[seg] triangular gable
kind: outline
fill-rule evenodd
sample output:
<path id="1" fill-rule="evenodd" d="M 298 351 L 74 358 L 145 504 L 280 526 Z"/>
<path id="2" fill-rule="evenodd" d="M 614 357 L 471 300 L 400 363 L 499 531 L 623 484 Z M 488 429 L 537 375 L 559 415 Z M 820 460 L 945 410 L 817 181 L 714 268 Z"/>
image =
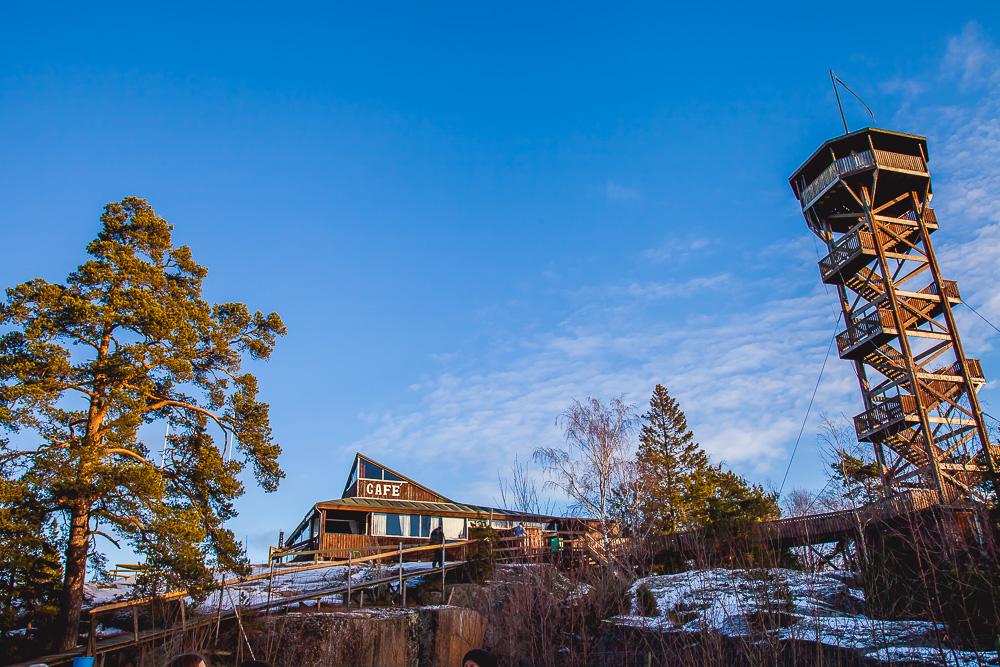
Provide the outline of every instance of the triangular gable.
<path id="1" fill-rule="evenodd" d="M 445 502 L 454 502 L 441 494 L 358 452 L 355 457 L 343 494 L 344 497 L 371 497 L 422 500 Z"/>

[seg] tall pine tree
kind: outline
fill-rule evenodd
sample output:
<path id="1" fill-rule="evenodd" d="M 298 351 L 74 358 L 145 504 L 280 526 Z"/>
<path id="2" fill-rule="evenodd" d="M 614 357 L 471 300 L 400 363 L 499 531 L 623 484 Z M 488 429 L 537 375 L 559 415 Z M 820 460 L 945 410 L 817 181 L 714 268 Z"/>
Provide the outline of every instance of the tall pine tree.
<path id="1" fill-rule="evenodd" d="M 235 515 L 233 501 L 244 492 L 237 476 L 247 464 L 264 490 L 274 491 L 283 474 L 278 464 L 279 446 L 272 438 L 267 404 L 259 401 L 257 379 L 243 368 L 244 358 L 266 360 L 285 327 L 277 314 L 254 313 L 241 303 L 209 304 L 201 295 L 207 270 L 195 262 L 188 246 L 173 246 L 170 225 L 143 199 L 131 197 L 105 207 L 98 236 L 87 248 L 90 258 L 59 285 L 38 278 L 8 289 L 0 311 L 0 425 L 19 434 L 0 450 L 4 474 L 23 488 L 23 495 L 7 500 L 41 514 L 40 522 L 57 520 L 62 529 L 63 567 L 56 648 L 68 649 L 77 642 L 88 556 L 97 537 L 128 540 L 137 552 L 144 553 L 160 586 L 203 586 L 209 582 L 212 563 L 236 572 L 245 569 L 245 555 L 224 521 Z M 156 458 L 138 438 L 140 425 L 167 420 L 173 427 L 169 450 Z M 231 447 L 232 459 L 219 451 Z"/>
<path id="2" fill-rule="evenodd" d="M 646 525 L 652 530 L 660 532 L 674 532 L 691 526 L 711 490 L 708 481 L 710 464 L 707 456 L 694 439 L 680 406 L 663 385 L 657 384 L 650 399 L 649 410 L 642 415 L 642 426 L 637 459 L 642 498 L 641 505 Z"/>
<path id="3" fill-rule="evenodd" d="M 760 485 L 752 485 L 732 471 L 724 470 L 721 464 L 713 465 L 690 431 L 684 414 L 676 400 L 670 396 L 666 388 L 657 384 L 651 397 L 649 410 L 642 416 L 643 423 L 637 455 L 638 485 L 643 523 L 648 531 L 668 533 L 697 528 L 743 522 L 755 522 L 779 517 L 776 494 L 766 492 Z"/>

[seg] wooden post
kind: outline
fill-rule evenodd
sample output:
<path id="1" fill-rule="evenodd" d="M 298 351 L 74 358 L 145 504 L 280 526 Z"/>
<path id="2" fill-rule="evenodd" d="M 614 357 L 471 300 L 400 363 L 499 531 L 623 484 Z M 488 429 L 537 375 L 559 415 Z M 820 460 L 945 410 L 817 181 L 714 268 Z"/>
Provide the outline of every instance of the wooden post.
<path id="1" fill-rule="evenodd" d="M 359 608 L 363 608 L 364 606 L 364 596 L 365 590 L 363 587 L 360 591 L 359 598 Z"/>
<path id="2" fill-rule="evenodd" d="M 138 610 L 136 606 L 132 606 L 132 614 L 133 630 L 134 640 L 137 644 L 139 640 L 139 627 Z"/>
<path id="3" fill-rule="evenodd" d="M 90 619 L 88 632 L 87 649 L 86 656 L 95 656 L 96 652 L 97 614 L 90 614 Z"/>
<path id="4" fill-rule="evenodd" d="M 349 551 L 348 558 L 347 585 L 347 594 L 345 602 L 345 606 L 350 607 L 351 591 L 351 579 L 352 557 L 351 553 Z"/>
<path id="5" fill-rule="evenodd" d="M 441 582 L 442 604 L 444 604 L 445 586 L 445 576 L 446 572 L 445 567 L 445 557 L 446 555 L 445 544 L 446 543 L 442 542 L 441 549 Z"/>
<path id="6" fill-rule="evenodd" d="M 186 608 L 184 602 L 184 598 L 182 597 L 178 599 L 179 603 L 179 608 L 181 624 L 182 630 L 186 628 Z"/>
<path id="7" fill-rule="evenodd" d="M 403 552 L 402 554 L 403 546 L 401 540 L 399 543 L 398 575 L 399 589 L 401 596 L 405 596 L 404 590 L 403 567 Z"/>

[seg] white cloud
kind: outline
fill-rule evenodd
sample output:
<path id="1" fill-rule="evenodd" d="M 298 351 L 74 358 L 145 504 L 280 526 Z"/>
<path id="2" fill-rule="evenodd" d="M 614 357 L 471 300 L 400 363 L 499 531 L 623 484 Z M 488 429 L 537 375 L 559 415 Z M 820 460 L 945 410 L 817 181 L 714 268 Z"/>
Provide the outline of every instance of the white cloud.
<path id="1" fill-rule="evenodd" d="M 573 313 L 563 331 L 538 335 L 525 342 L 519 354 L 490 370 L 442 374 L 426 382 L 417 409 L 407 414 L 386 414 L 370 434 L 351 447 L 404 460 L 453 471 L 452 480 L 465 479 L 471 493 L 484 478 L 491 480 L 497 470 L 506 470 L 516 454 L 524 461 L 536 446 L 556 444 L 562 438 L 553 420 L 574 399 L 591 395 L 606 398 L 623 394 L 642 409 L 654 384 L 662 381 L 681 402 L 698 437 L 711 454 L 745 470 L 778 477 L 786 448 L 797 432 L 833 328 L 825 294 L 818 288 L 809 296 L 763 302 L 738 313 L 720 312 L 672 320 L 643 317 L 643 296 L 623 295 L 619 311 L 604 319 L 589 310 Z M 836 369 L 831 358 L 822 391 L 823 403 L 832 409 L 853 410 L 857 385 L 842 380 L 848 368 Z"/>
<path id="2" fill-rule="evenodd" d="M 693 238 L 669 238 L 659 245 L 644 251 L 641 255 L 642 259 L 655 264 L 680 261 L 709 250 L 716 244 L 716 240 L 703 237 Z"/>
<path id="3" fill-rule="evenodd" d="M 960 85 L 964 88 L 996 84 L 1000 73 L 1000 51 L 983 34 L 978 24 L 970 21 L 959 35 L 954 36 L 949 40 L 942 66 L 946 75 L 957 79 Z"/>
<path id="4" fill-rule="evenodd" d="M 608 200 L 613 201 L 633 201 L 641 198 L 641 192 L 636 188 L 628 186 L 612 181 L 607 181 L 605 188 L 605 193 Z"/>

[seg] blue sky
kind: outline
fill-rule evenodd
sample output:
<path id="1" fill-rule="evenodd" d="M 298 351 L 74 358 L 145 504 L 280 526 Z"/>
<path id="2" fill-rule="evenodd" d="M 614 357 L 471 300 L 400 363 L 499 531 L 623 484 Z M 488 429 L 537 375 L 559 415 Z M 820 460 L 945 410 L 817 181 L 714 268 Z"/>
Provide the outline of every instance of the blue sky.
<path id="1" fill-rule="evenodd" d="M 573 4 L 372 6 L 200 4 L 4 7 L 0 30 L 0 286 L 40 275 L 58 281 L 81 261 L 103 203 L 133 194 L 147 197 L 209 270 L 208 296 L 281 312 L 289 329 L 271 363 L 259 370 L 288 477 L 277 494 L 248 493 L 233 524 L 257 555 L 316 500 L 339 496 L 353 450 L 362 450 L 460 500 L 494 502 L 497 472 L 560 437 L 552 421 L 573 397 L 623 395 L 641 405 L 658 381 L 680 398 L 696 434 L 712 454 L 758 482 L 779 483 L 833 329 L 835 301 L 818 279 L 816 249 L 787 186 L 787 177 L 818 144 L 841 130 L 826 71 L 831 66 L 875 108 L 881 126 L 929 135 L 941 232 L 935 237 L 948 276 L 958 279 L 967 301 L 1000 322 L 996 268 L 1000 253 L 1000 12 L 995 3 L 884 3 L 775 8 L 758 3 L 609 6 Z M 820 412 L 855 414 L 861 400 L 848 364 L 833 358 L 828 366 L 788 486 L 822 485 L 815 435 Z M 969 351 L 983 359 L 988 378 L 1000 375 L 1000 357 L 988 326 L 965 313 L 960 321 Z M 983 393 L 988 410 L 1000 400 L 992 384 Z M 852 128 L 864 123 L 858 106 L 848 104 Z M 973 243 L 974 259 L 956 259 Z"/>

